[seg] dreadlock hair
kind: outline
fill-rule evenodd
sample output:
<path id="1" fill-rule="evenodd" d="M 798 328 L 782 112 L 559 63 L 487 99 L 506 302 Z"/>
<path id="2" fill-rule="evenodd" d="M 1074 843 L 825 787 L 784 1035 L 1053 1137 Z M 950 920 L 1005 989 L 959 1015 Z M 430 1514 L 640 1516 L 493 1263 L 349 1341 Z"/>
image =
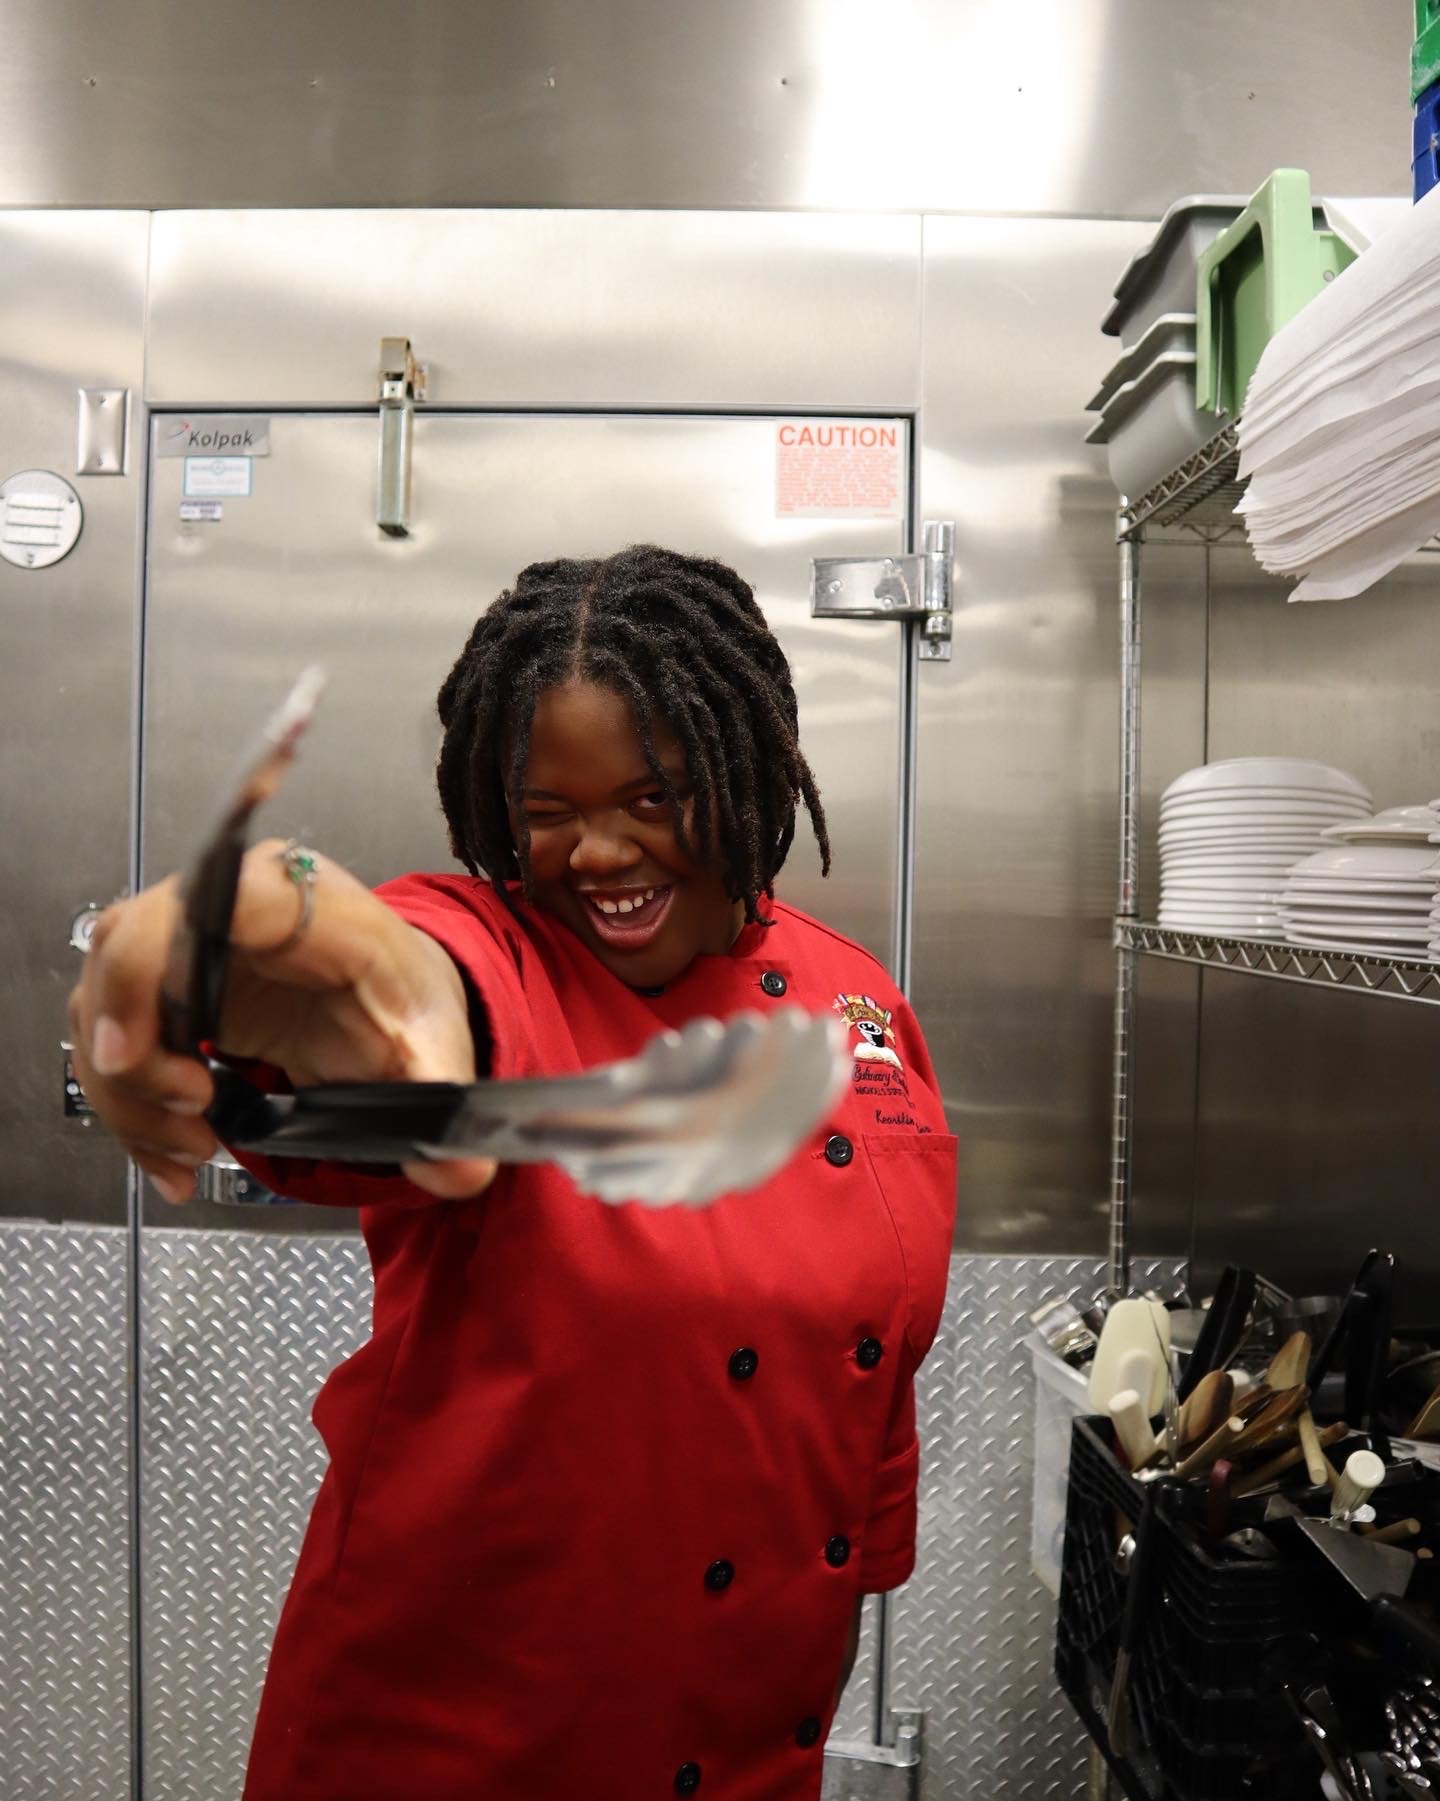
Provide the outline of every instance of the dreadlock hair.
<path id="1" fill-rule="evenodd" d="M 792 844 L 799 801 L 809 813 L 826 875 L 830 868 L 830 844 L 818 787 L 798 743 L 796 702 L 787 660 L 744 579 L 718 561 L 639 544 L 604 559 L 542 561 L 528 566 L 477 622 L 437 697 L 444 736 L 436 776 L 453 852 L 472 874 L 487 874 L 513 911 L 505 882 L 519 880 L 525 899 L 533 899 L 529 836 L 521 803 L 535 704 L 544 690 L 580 678 L 607 687 L 630 702 L 649 770 L 669 803 L 678 841 L 688 857 L 721 862 L 731 897 L 743 900 L 747 922 L 771 923 L 758 912 Z M 668 723 L 683 746 L 693 791 L 698 852 L 686 829 L 681 798 L 656 754 L 656 717 Z"/>

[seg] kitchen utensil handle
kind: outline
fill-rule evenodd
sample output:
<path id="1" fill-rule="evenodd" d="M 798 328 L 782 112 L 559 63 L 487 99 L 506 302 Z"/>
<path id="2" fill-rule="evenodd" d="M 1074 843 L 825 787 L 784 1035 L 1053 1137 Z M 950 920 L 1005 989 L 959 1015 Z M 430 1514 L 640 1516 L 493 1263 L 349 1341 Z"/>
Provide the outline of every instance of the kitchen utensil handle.
<path id="1" fill-rule="evenodd" d="M 1146 1611 L 1156 1600 L 1151 1593 L 1160 1533 L 1161 1489 L 1153 1483 L 1147 1490 L 1135 1531 L 1135 1549 L 1128 1569 L 1126 1597 L 1121 1622 L 1118 1649 L 1107 1714 L 1107 1733 L 1112 1753 L 1124 1757 L 1130 1727 L 1129 1690 L 1133 1662 Z"/>
<path id="2" fill-rule="evenodd" d="M 1156 1440 L 1144 1403 L 1138 1393 L 1132 1389 L 1125 1389 L 1116 1394 L 1109 1404 L 1109 1411 L 1119 1448 L 1131 1470 L 1141 1468 L 1156 1452 Z"/>
<path id="3" fill-rule="evenodd" d="M 1177 1390 L 1178 1401 L 1185 1401 L 1205 1375 L 1222 1366 L 1228 1353 L 1227 1339 L 1230 1333 L 1232 1316 L 1245 1291 L 1244 1276 L 1250 1275 L 1249 1297 L 1243 1305 L 1242 1323 L 1253 1297 L 1253 1275 L 1231 1265 L 1223 1272 Z"/>
<path id="4" fill-rule="evenodd" d="M 1385 1476 L 1385 1465 L 1379 1456 L 1367 1449 L 1353 1452 L 1346 1462 L 1339 1482 L 1332 1492 L 1331 1517 L 1344 1517 L 1350 1515 L 1369 1501 L 1370 1497 L 1383 1483 Z"/>

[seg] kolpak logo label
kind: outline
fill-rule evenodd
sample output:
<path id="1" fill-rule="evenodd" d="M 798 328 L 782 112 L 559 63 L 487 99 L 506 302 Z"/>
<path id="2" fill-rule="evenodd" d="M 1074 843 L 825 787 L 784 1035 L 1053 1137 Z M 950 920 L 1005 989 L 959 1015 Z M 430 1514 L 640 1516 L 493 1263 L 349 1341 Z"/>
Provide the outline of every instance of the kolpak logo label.
<path id="1" fill-rule="evenodd" d="M 174 417 L 161 425 L 158 432 L 157 448 L 159 456 L 186 457 L 201 456 L 266 457 L 270 454 L 269 419 L 240 416 Z"/>

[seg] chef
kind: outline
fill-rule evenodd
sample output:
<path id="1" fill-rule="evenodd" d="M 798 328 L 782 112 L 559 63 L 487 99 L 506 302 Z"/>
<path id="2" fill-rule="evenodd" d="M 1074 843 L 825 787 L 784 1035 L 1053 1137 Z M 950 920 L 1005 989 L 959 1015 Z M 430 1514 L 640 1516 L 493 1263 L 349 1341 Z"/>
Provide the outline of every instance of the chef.
<path id="1" fill-rule="evenodd" d="M 925 1044 L 908 1006 L 871 955 L 774 895 L 802 805 L 829 870 L 824 808 L 799 744 L 789 667 L 746 582 L 724 564 L 641 545 L 605 559 L 534 564 L 482 615 L 441 691 L 439 792 L 461 874 L 407 875 L 372 893 L 327 858 L 296 845 L 255 847 L 243 869 L 219 1050 L 263 1083 L 565 1075 L 638 1052 L 656 1032 L 697 1018 L 793 1005 L 842 1020 L 854 1061 L 834 1114 L 764 1186 L 699 1209 L 600 1205 L 556 1168 L 454 1161 L 381 1171 L 249 1158 L 269 1186 L 300 1199 L 358 1207 L 376 1278 L 372 1338 L 327 1380 L 313 1412 L 330 1457 L 274 1643 L 251 1755 L 245 1801 L 667 1801 L 813 1801 L 864 1595 L 901 1585 L 914 1567 L 918 1461 L 913 1383 L 944 1305 L 956 1162 Z M 182 1202 L 216 1143 L 203 1116 L 212 1089 L 204 1067 L 160 1047 L 157 998 L 178 901 L 173 879 L 109 910 L 70 1006 L 80 1074 L 93 1105 L 166 1198 Z"/>

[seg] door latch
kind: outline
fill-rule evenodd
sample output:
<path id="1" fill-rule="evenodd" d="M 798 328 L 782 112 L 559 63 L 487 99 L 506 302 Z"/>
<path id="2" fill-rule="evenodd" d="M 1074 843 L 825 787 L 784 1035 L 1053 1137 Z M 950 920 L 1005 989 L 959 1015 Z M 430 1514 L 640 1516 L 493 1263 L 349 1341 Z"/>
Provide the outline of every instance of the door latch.
<path id="1" fill-rule="evenodd" d="M 410 536 L 411 470 L 414 404 L 426 398 L 427 368 L 415 360 L 410 340 L 401 336 L 381 339 L 378 389 L 381 431 L 376 521 L 383 533 L 400 539 Z"/>
<path id="2" fill-rule="evenodd" d="M 811 567 L 811 616 L 817 618 L 915 619 L 921 622 L 916 651 L 920 660 L 947 661 L 951 658 L 954 531 L 953 521 L 927 521 L 923 528 L 923 549 L 917 553 L 879 557 L 814 558 Z"/>

